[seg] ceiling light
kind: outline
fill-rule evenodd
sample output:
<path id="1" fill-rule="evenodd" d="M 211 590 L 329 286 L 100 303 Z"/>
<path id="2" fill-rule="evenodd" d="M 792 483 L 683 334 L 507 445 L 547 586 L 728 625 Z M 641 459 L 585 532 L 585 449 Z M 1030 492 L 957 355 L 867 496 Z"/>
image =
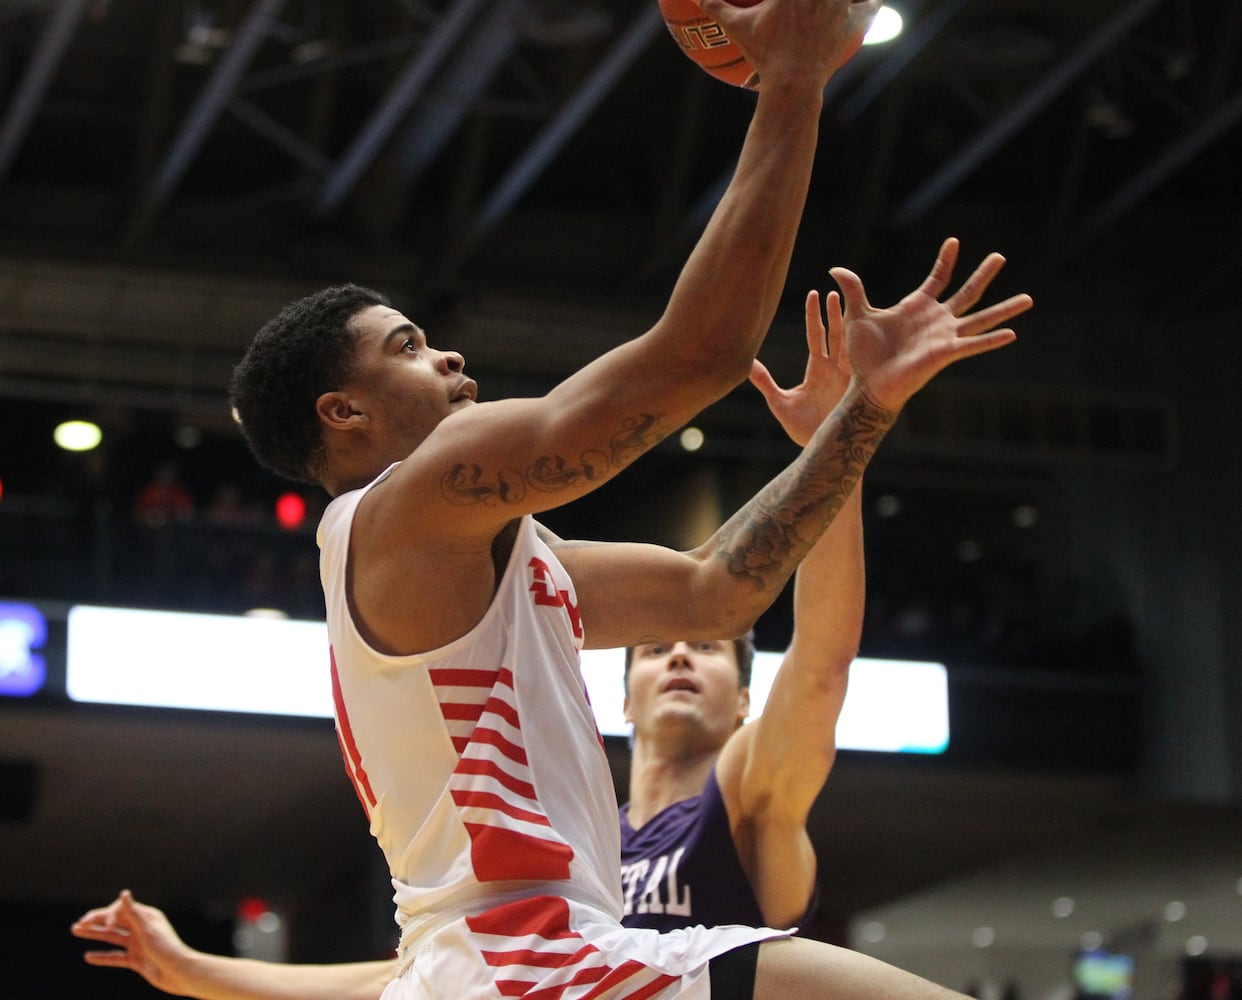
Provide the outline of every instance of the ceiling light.
<path id="1" fill-rule="evenodd" d="M 282 610 L 276 608 L 256 607 L 248 610 L 243 613 L 242 617 L 254 619 L 273 620 L 285 620 L 289 617 L 287 613 Z"/>
<path id="2" fill-rule="evenodd" d="M 877 13 L 863 41 L 863 45 L 876 45 L 888 42 L 900 35 L 903 29 L 903 19 L 900 12 L 884 4 Z"/>
<path id="3" fill-rule="evenodd" d="M 1080 939 L 1080 946 L 1083 951 L 1093 951 L 1099 949 L 1102 945 L 1103 941 L 1103 937 L 1101 933 L 1097 931 L 1088 931 L 1083 934 Z"/>
<path id="4" fill-rule="evenodd" d="M 1184 947 L 1187 955 L 1192 956 L 1198 956 L 1203 954 L 1207 951 L 1208 943 L 1206 937 L 1199 935 L 1193 935 L 1187 939 Z"/>
<path id="5" fill-rule="evenodd" d="M 972 933 L 972 944 L 977 948 L 986 948 L 991 946 L 995 940 L 995 932 L 993 928 L 989 926 L 979 926 Z"/>
<path id="6" fill-rule="evenodd" d="M 1166 921 L 1172 923 L 1182 920 L 1186 915 L 1187 909 L 1184 903 L 1180 901 L 1170 901 L 1164 908 L 1163 914 Z"/>
<path id="7" fill-rule="evenodd" d="M 1014 508 L 1011 514 L 1012 520 L 1015 526 L 1019 528 L 1030 528 L 1035 526 L 1039 520 L 1039 514 L 1038 510 L 1034 505 L 1028 504 L 1021 504 Z"/>
<path id="8" fill-rule="evenodd" d="M 190 450 L 195 448 L 201 443 L 203 435 L 200 429 L 192 425 L 182 424 L 175 429 L 173 436 L 176 445 L 185 450 Z"/>
<path id="9" fill-rule="evenodd" d="M 868 921 L 859 928 L 859 934 L 862 940 L 869 944 L 876 944 L 882 941 L 886 936 L 886 927 L 881 921 Z"/>
<path id="10" fill-rule="evenodd" d="M 679 439 L 681 447 L 685 450 L 691 452 L 699 450 L 703 445 L 705 438 L 704 434 L 698 427 L 687 427 L 682 431 Z"/>
<path id="11" fill-rule="evenodd" d="M 1074 912 L 1075 906 L 1074 899 L 1065 895 L 1054 900 L 1052 904 L 1051 909 L 1053 916 L 1059 919 L 1063 919 L 1069 917 Z"/>
<path id="12" fill-rule="evenodd" d="M 875 509 L 877 516 L 884 518 L 892 517 L 900 513 L 902 504 L 900 498 L 892 494 L 884 494 L 877 499 L 875 505 Z"/>
<path id="13" fill-rule="evenodd" d="M 100 444 L 102 437 L 102 432 L 98 425 L 91 422 L 78 420 L 70 420 L 62 423 L 56 427 L 53 433 L 53 438 L 56 444 L 64 450 L 77 452 L 90 451 Z"/>

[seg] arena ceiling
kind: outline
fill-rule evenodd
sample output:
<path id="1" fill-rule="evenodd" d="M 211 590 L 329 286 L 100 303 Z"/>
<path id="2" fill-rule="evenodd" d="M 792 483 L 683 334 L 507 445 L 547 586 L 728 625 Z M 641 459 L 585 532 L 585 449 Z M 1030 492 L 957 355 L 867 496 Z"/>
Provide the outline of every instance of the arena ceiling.
<path id="1" fill-rule="evenodd" d="M 651 0 L 354 0 L 4 0 L 0 7 L 0 374 L 9 396 L 151 393 L 218 400 L 222 377 L 259 316 L 301 289 L 349 277 L 383 287 L 424 317 L 509 324 L 467 339 L 471 364 L 494 373 L 547 380 L 633 331 L 625 306 L 649 322 L 727 180 L 754 97 L 709 78 L 681 57 Z M 943 235 L 961 234 L 970 253 L 999 247 L 1020 264 L 1024 288 L 1064 281 L 1096 303 L 1167 284 L 1171 270 L 1194 276 L 1194 293 L 1236 299 L 1242 239 L 1236 177 L 1242 145 L 1242 9 L 1232 0 L 899 0 L 907 29 L 897 42 L 866 49 L 828 85 L 821 152 L 789 284 L 794 305 L 832 263 L 848 263 L 881 291 L 901 291 L 919 276 Z M 522 330 L 532 325 L 549 332 L 532 353 Z"/>

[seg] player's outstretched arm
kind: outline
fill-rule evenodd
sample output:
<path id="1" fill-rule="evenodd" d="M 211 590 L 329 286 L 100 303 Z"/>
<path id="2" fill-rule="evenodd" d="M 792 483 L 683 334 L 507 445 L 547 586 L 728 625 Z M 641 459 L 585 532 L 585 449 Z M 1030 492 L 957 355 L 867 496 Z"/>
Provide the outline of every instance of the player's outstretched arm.
<path id="1" fill-rule="evenodd" d="M 790 927 L 802 919 L 815 889 L 816 859 L 806 827 L 806 818 L 832 767 L 836 753 L 835 728 L 845 697 L 849 671 L 860 641 L 865 597 L 861 487 L 855 487 L 826 531 L 799 566 L 794 581 L 793 635 L 771 687 L 764 713 L 732 736 L 717 763 L 717 775 L 732 823 L 735 845 L 765 919 L 771 926 Z M 844 350 L 844 323 L 838 294 L 827 299 L 828 324 L 825 328 L 819 293 L 812 290 L 806 298 L 807 362 L 803 382 L 789 389 L 781 388 L 758 360 L 750 377 L 793 442 L 804 446 L 849 388 L 851 369 Z"/>
<path id="2" fill-rule="evenodd" d="M 70 927 L 76 937 L 111 946 L 105 950 L 86 951 L 84 958 L 89 965 L 133 970 L 154 987 L 168 994 L 208 1000 L 376 1000 L 396 971 L 396 960 L 328 965 L 289 965 L 213 955 L 195 950 L 183 942 L 161 909 L 137 902 L 126 889 L 110 905 L 89 911 Z"/>
<path id="3" fill-rule="evenodd" d="M 867 301 L 862 282 L 851 271 L 833 270 L 844 292 L 845 346 L 853 372 L 848 390 L 797 458 L 701 545 L 689 553 L 674 554 L 651 547 L 610 546 L 604 557 L 590 547 L 580 550 L 580 558 L 592 560 L 591 575 L 574 575 L 581 604 L 601 645 L 627 645 L 657 637 L 718 638 L 723 634 L 741 634 L 768 608 L 807 553 L 840 512 L 879 445 L 908 399 L 936 374 L 961 359 L 1008 345 L 1016 338 L 1012 330 L 998 326 L 1032 307 L 1030 296 L 1018 295 L 977 311 L 971 312 L 1004 263 L 999 255 L 990 255 L 954 294 L 942 301 L 958 253 L 956 240 L 944 243 L 934 268 L 921 286 L 890 309 L 877 309 Z M 648 631 L 634 635 L 639 624 Z M 612 555 L 611 565 L 598 565 Z"/>
<path id="4" fill-rule="evenodd" d="M 391 520 L 404 526 L 422 526 L 431 540 L 476 535 L 490 539 L 507 518 L 556 508 L 594 489 L 745 379 L 780 300 L 809 184 L 818 138 L 823 88 L 833 56 L 863 31 L 870 4 L 852 4 L 847 0 L 763 0 L 750 9 L 727 11 L 733 33 L 750 47 L 766 75 L 733 177 L 676 281 L 664 311 L 651 328 L 592 361 L 539 399 L 497 401 L 454 414 L 425 440 L 392 479 L 409 498 Z"/>
<path id="5" fill-rule="evenodd" d="M 734 351 L 741 364 L 730 371 L 735 384 L 746 377 L 750 363 L 769 328 L 782 293 L 804 205 L 817 145 L 824 87 L 847 53 L 857 48 L 879 3 L 851 3 L 847 0 L 765 0 L 747 7 L 721 0 L 707 0 L 703 9 L 726 28 L 730 37 L 746 53 L 763 80 L 750 126 L 730 183 L 677 282 L 661 324 L 678 342 L 674 350 L 689 350 L 700 336 L 709 351 Z"/>

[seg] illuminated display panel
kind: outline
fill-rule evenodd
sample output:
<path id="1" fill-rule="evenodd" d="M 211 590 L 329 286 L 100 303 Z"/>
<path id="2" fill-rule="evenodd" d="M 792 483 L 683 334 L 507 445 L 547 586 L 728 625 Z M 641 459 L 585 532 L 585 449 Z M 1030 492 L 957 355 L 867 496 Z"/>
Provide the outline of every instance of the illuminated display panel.
<path id="1" fill-rule="evenodd" d="M 70 699 L 81 702 L 296 716 L 332 717 L 327 632 L 323 622 L 74 606 L 68 616 L 66 687 Z M 946 669 L 939 663 L 858 658 L 851 668 L 849 692 L 836 730 L 839 748 L 890 752 L 943 753 L 949 743 L 949 725 Z M 624 652 L 613 649 L 583 652 L 583 673 L 600 731 L 606 736 L 628 736 L 623 710 Z M 754 661 L 751 689 L 752 719 L 761 713 L 782 654 L 759 650 Z"/>

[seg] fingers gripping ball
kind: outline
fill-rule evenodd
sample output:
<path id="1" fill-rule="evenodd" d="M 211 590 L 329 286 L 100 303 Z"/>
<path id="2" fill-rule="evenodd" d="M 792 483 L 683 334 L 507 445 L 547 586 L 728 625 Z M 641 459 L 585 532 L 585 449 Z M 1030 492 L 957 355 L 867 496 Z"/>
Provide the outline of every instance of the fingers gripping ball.
<path id="1" fill-rule="evenodd" d="M 711 76 L 735 86 L 754 90 L 759 88 L 759 75 L 741 50 L 729 37 L 723 26 L 705 14 L 694 0 L 659 0 L 659 5 L 665 22 L 674 40 L 685 55 Z M 861 44 L 861 36 L 842 59 L 842 64 L 853 56 Z M 752 6 L 760 0 L 730 0 L 735 6 Z"/>

